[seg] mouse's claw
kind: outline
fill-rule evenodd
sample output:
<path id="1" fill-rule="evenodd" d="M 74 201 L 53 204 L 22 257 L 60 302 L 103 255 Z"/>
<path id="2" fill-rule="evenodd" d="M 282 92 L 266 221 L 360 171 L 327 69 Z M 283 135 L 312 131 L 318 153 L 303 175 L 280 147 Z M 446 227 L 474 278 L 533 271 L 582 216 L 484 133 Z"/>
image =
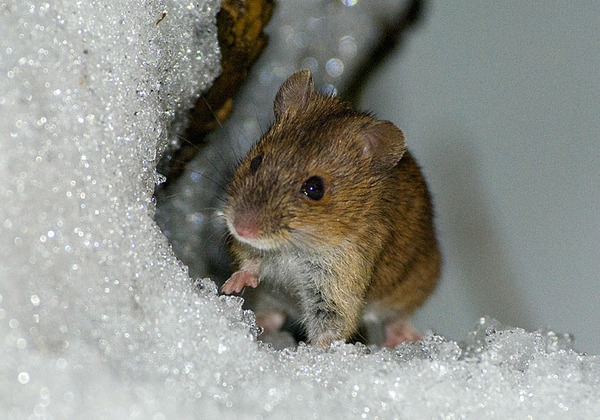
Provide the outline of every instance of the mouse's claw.
<path id="1" fill-rule="evenodd" d="M 234 273 L 223 285 L 221 289 L 222 293 L 227 294 L 237 293 L 241 292 L 244 287 L 247 286 L 257 288 L 259 279 L 257 274 L 245 270 L 241 270 Z"/>

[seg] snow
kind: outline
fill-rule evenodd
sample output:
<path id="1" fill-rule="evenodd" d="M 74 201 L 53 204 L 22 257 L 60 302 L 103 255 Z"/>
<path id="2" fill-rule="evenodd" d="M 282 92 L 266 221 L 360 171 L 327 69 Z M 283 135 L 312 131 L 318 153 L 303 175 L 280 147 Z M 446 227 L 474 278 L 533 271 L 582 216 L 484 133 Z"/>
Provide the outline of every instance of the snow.
<path id="1" fill-rule="evenodd" d="M 228 418 L 509 418 L 542 416 L 546 418 L 596 418 L 600 416 L 600 364 L 597 357 L 573 352 L 568 337 L 505 327 L 485 318 L 461 344 L 430 334 L 423 341 L 388 350 L 338 343 L 327 351 L 306 346 L 276 352 L 257 341 L 253 313 L 241 309 L 241 298 L 219 296 L 212 280 L 192 280 L 154 221 L 153 187 L 160 179 L 154 168 L 175 121 L 219 72 L 214 22 L 217 3 L 199 1 L 91 2 L 8 0 L 0 3 L 0 171 L 0 337 L 0 417 L 4 419 L 134 418 L 149 419 Z"/>

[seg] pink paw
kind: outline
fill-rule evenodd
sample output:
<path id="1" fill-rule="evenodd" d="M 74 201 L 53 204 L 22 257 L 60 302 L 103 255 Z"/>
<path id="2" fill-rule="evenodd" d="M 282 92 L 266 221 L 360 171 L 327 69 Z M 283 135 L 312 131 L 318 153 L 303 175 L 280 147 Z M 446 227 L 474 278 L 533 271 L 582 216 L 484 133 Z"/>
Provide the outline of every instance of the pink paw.
<path id="1" fill-rule="evenodd" d="M 226 294 L 237 293 L 241 292 L 244 287 L 247 286 L 255 288 L 258 286 L 258 274 L 245 270 L 241 270 L 234 273 L 222 286 L 221 291 Z"/>
<path id="2" fill-rule="evenodd" d="M 420 334 L 415 331 L 407 320 L 403 319 L 399 319 L 385 326 L 386 339 L 382 346 L 384 347 L 393 348 L 404 342 L 411 342 L 420 340 L 422 338 Z"/>
<path id="3" fill-rule="evenodd" d="M 282 328 L 285 322 L 286 318 L 285 314 L 281 312 L 275 311 L 271 311 L 262 313 L 256 315 L 256 322 L 259 326 L 263 328 L 263 333 L 267 334 L 279 332 Z"/>

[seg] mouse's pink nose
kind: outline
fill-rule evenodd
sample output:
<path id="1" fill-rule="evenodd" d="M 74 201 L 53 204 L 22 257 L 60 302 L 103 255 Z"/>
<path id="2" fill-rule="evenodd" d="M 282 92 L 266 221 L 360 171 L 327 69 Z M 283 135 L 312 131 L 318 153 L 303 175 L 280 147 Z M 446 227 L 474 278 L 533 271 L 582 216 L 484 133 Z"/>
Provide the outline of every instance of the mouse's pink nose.
<path id="1" fill-rule="evenodd" d="M 232 226 L 235 231 L 235 234 L 242 238 L 249 239 L 254 239 L 258 238 L 259 234 L 259 224 L 257 220 L 258 218 L 256 212 L 247 210 L 236 213 L 233 219 Z"/>
<path id="2" fill-rule="evenodd" d="M 248 239 L 255 239 L 258 235 L 258 227 L 254 224 L 243 223 L 241 224 L 234 224 L 234 228 L 235 228 L 237 234 L 241 237 Z"/>

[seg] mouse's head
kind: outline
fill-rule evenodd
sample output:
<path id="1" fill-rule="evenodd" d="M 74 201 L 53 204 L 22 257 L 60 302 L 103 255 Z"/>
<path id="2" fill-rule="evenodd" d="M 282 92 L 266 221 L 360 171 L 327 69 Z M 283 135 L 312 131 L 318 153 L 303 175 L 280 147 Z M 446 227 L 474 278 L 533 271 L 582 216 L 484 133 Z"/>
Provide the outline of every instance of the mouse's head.
<path id="1" fill-rule="evenodd" d="M 366 229 L 381 197 L 381 184 L 389 175 L 390 170 L 397 165 L 405 150 L 404 138 L 401 131 L 390 122 L 378 120 L 367 114 L 355 111 L 347 104 L 336 98 L 315 93 L 310 72 L 305 70 L 293 74 L 281 87 L 274 102 L 275 122 L 237 168 L 231 185 L 225 214 L 229 230 L 235 238 L 260 250 L 276 250 L 284 248 L 299 248 L 321 250 L 338 245 L 352 236 L 354 231 Z"/>

